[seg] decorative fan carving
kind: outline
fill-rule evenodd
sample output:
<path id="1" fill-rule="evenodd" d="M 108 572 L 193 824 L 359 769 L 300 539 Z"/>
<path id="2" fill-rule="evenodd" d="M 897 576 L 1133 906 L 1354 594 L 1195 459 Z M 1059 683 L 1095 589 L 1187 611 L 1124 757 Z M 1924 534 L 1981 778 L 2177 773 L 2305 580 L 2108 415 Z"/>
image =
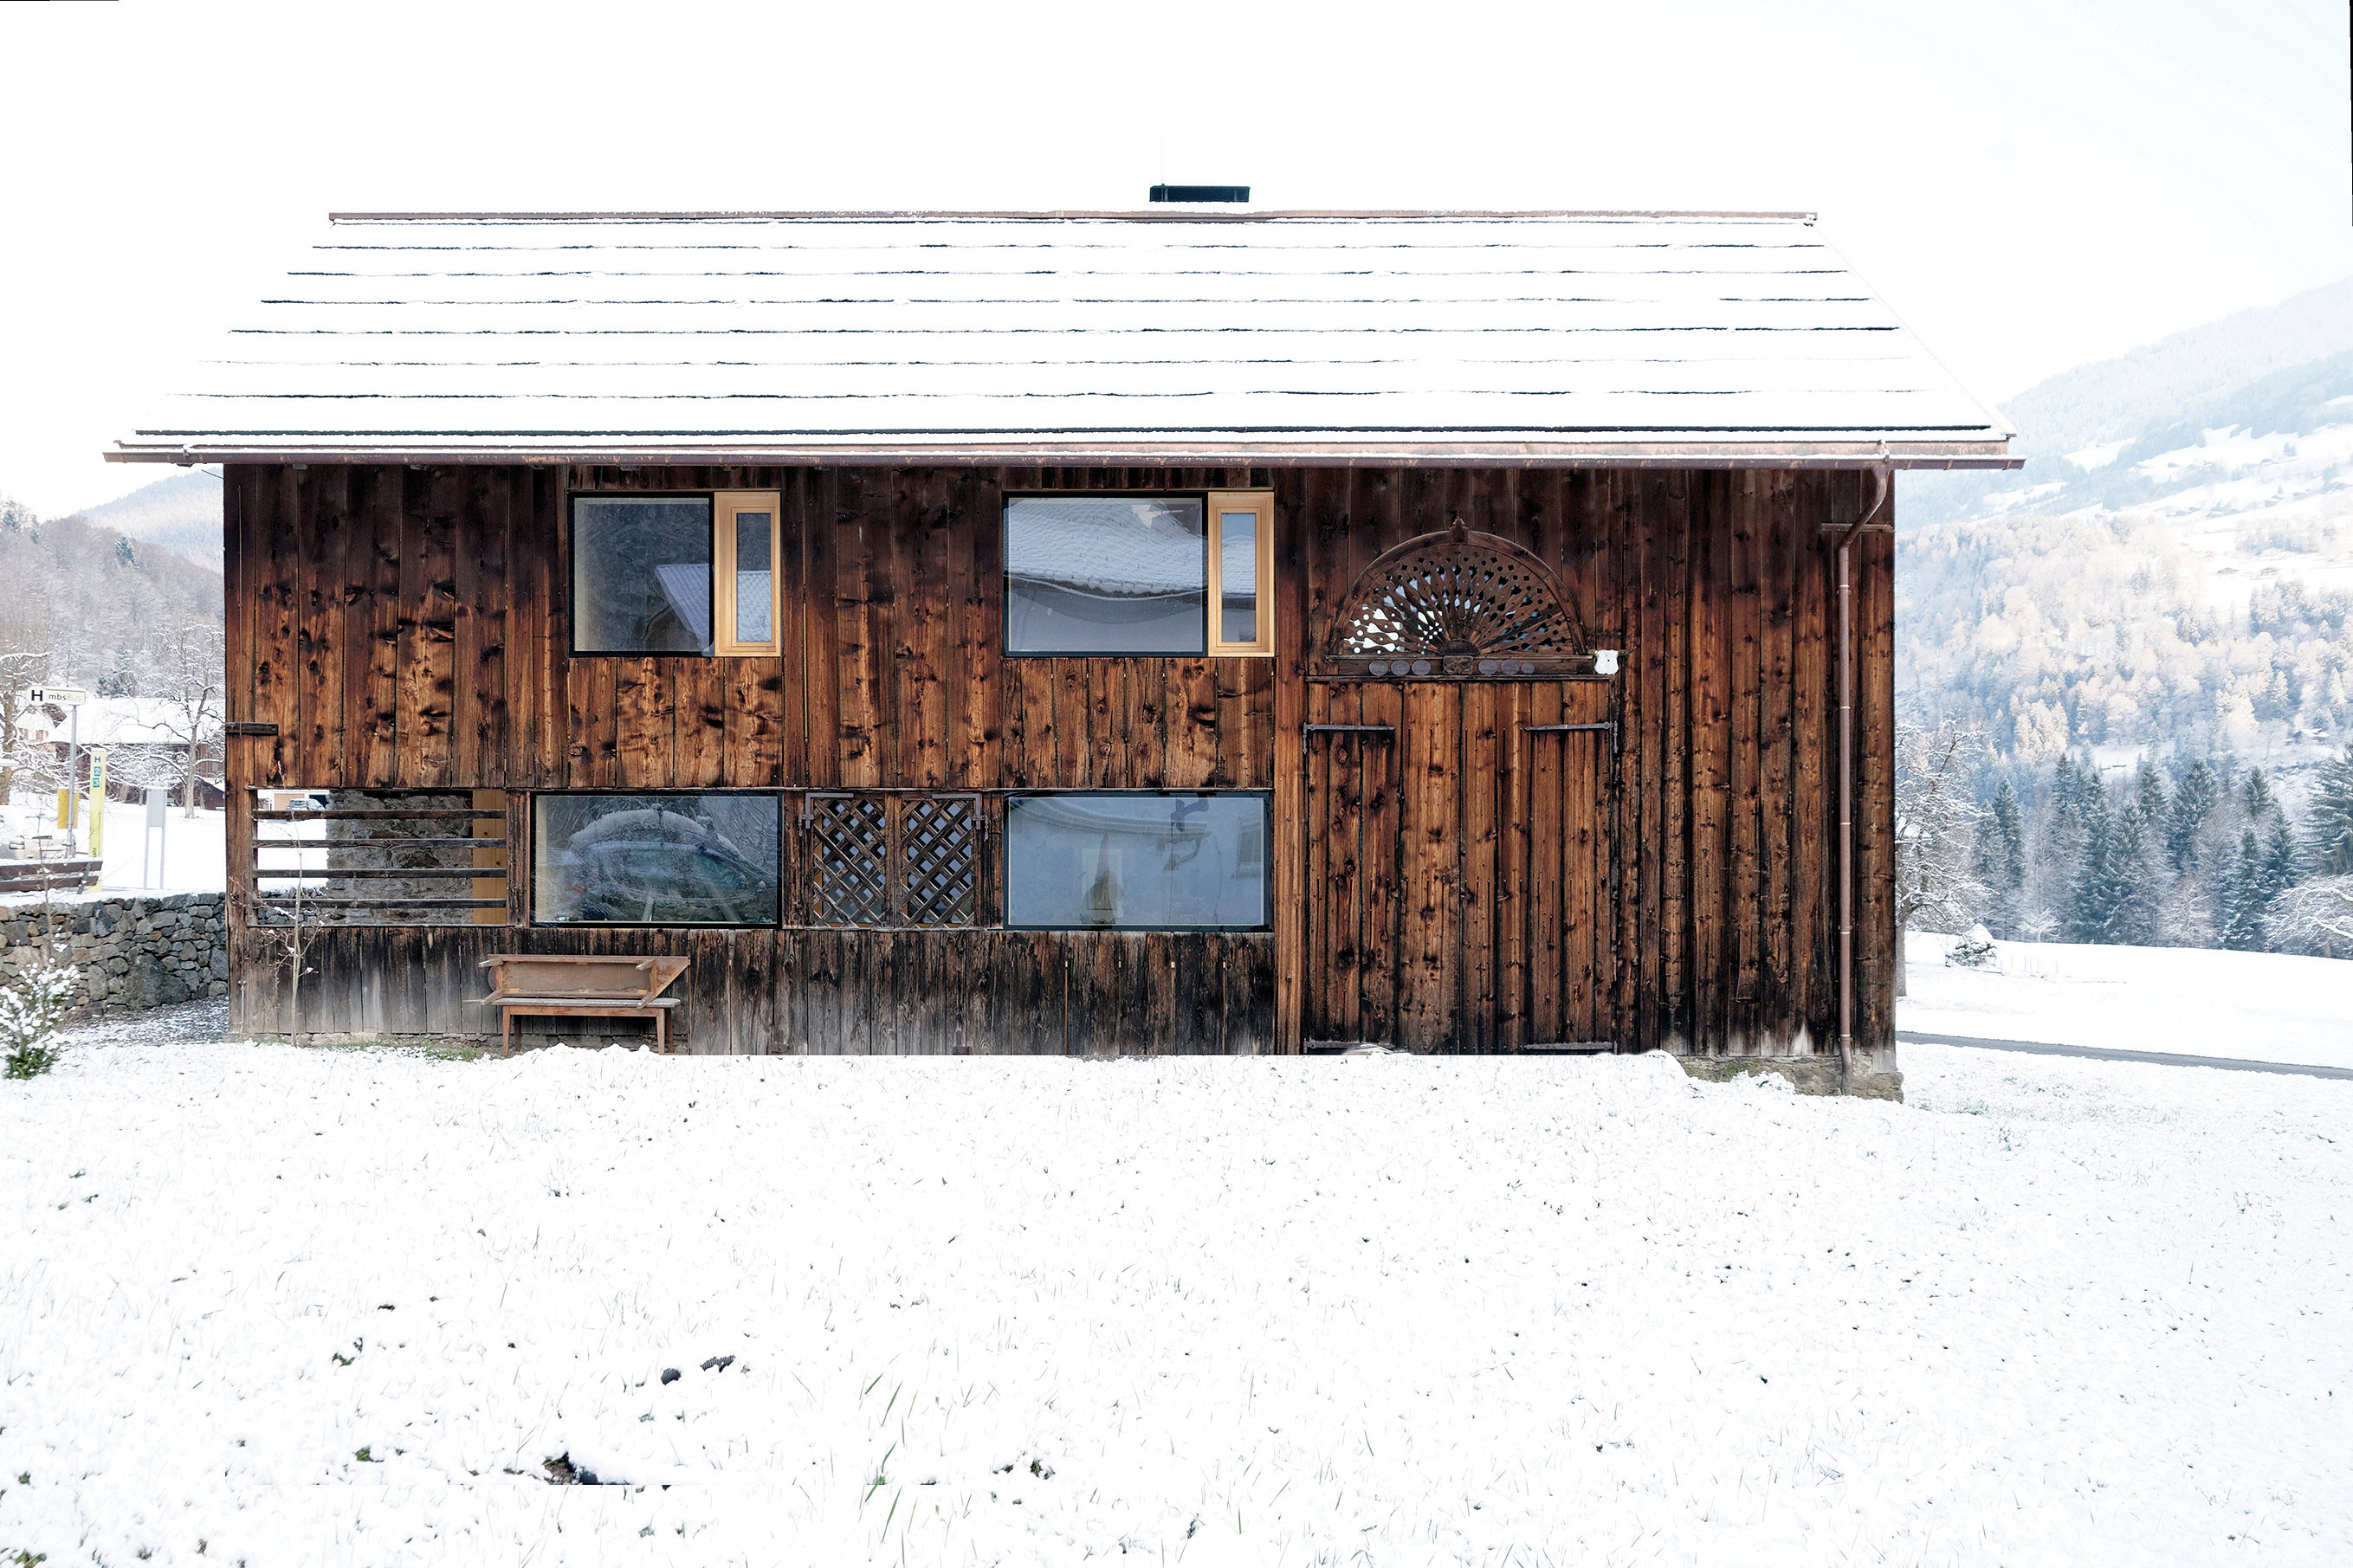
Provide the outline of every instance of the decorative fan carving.
<path id="1" fill-rule="evenodd" d="M 1591 652 L 1583 627 L 1563 601 L 1544 563 L 1525 549 L 1496 535 L 1471 531 L 1457 519 L 1451 529 L 1408 541 L 1378 557 L 1361 574 L 1342 605 L 1325 646 L 1327 658 L 1352 674 L 1369 660 L 1385 666 L 1369 673 L 1394 673 L 1525 674 L 1552 671 Z"/>

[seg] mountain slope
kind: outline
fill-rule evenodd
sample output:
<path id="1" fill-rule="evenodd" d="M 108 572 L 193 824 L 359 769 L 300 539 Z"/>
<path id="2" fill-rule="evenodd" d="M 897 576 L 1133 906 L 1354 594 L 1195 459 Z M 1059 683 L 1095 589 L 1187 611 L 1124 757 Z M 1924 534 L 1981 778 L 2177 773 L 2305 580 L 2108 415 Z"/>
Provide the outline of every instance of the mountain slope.
<path id="1" fill-rule="evenodd" d="M 222 479 L 217 470 L 196 468 L 174 473 L 98 506 L 83 509 L 74 514 L 100 528 L 158 545 L 218 571 L 222 555 Z"/>
<path id="2" fill-rule="evenodd" d="M 2310 418 L 2312 402 L 2353 392 L 2343 356 L 2353 352 L 2353 278 L 2270 306 L 2248 310 L 2168 337 L 2124 355 L 2064 372 L 2005 402 L 2002 409 L 2021 432 L 2011 449 L 2027 459 L 2024 469 L 2010 473 L 1907 473 L 1900 478 L 1898 517 L 1906 527 L 2012 510 L 2023 500 L 2039 510 L 2062 511 L 2097 502 L 2111 481 L 2085 483 L 2098 473 L 2128 471 L 2135 461 L 2171 447 L 2195 444 L 2201 429 L 2239 424 L 2266 434 Z M 2353 422 L 2353 406 L 2338 413 Z"/>

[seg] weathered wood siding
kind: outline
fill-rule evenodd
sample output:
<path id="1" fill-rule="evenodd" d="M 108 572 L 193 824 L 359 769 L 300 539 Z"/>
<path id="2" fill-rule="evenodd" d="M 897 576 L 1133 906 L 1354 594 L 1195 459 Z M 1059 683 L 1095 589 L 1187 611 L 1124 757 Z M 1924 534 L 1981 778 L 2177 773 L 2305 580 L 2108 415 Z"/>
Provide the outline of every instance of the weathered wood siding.
<path id="1" fill-rule="evenodd" d="M 231 466 L 227 488 L 231 720 L 277 723 L 278 737 L 229 742 L 231 785 L 574 787 L 1271 787 L 1275 929 L 1266 935 L 958 932 L 337 931 L 304 998 L 314 1027 L 390 1033 L 479 1031 L 472 958 L 493 950 L 691 952 L 683 1028 L 691 1049 L 1264 1049 L 1300 1042 L 1312 863 L 1303 744 L 1314 639 L 1357 573 L 1385 548 L 1452 520 L 1526 544 L 1553 568 L 1599 645 L 1626 650 L 1612 696 L 1624 742 L 1609 758 L 1563 757 L 1610 797 L 1596 881 L 1557 887 L 1560 913 L 1538 912 L 1527 937 L 1485 939 L 1461 973 L 1461 1005 L 1510 1016 L 1502 972 L 1556 919 L 1575 954 L 1549 973 L 1592 994 L 1557 1003 L 1624 1047 L 1778 1052 L 1835 1033 L 1835 599 L 1820 525 L 1857 515 L 1867 481 L 1858 473 L 1385 469 L 841 469 L 393 466 Z M 1006 659 L 1000 653 L 1001 495 L 1008 489 L 1256 488 L 1277 492 L 1277 658 Z M 565 515 L 570 489 L 776 489 L 786 528 L 782 658 L 570 658 Z M 1892 539 L 1856 541 L 1858 1041 L 1893 1041 Z M 234 986 L 239 1026 L 282 1027 L 275 974 L 249 940 Z M 1510 689 L 1469 687 L 1421 707 L 1474 725 L 1506 721 Z M 1537 827 L 1481 820 L 1482 856 L 1517 856 Z M 232 787 L 231 864 L 251 836 Z M 1493 933 L 1498 911 L 1472 910 L 1465 929 Z M 1396 699 L 1366 691 L 1359 712 Z"/>

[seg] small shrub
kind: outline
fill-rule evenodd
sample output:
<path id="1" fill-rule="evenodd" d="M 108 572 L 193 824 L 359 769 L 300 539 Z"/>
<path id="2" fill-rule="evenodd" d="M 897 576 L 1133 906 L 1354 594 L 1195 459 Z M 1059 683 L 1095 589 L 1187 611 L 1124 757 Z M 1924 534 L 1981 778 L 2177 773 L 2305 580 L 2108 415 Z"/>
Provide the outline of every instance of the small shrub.
<path id="1" fill-rule="evenodd" d="M 1945 961 L 1947 966 L 1975 969 L 1998 969 L 2000 961 L 1998 949 L 1984 926 L 1975 924 L 1948 950 Z"/>
<path id="2" fill-rule="evenodd" d="M 79 973 L 73 966 L 52 963 L 27 972 L 0 992 L 0 1050 L 5 1051 L 5 1077 L 14 1079 L 27 1079 L 50 1071 L 58 1058 L 58 1048 L 48 1041 L 71 1008 Z"/>

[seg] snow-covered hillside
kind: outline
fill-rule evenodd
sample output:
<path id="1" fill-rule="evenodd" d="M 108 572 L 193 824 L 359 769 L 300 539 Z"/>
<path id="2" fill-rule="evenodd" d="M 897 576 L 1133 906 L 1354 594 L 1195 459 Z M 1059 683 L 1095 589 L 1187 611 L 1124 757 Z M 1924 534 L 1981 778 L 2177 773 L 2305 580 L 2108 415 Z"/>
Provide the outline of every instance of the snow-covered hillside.
<path id="1" fill-rule="evenodd" d="M 1694 1083 L 1666 1058 L 1142 1061 L 669 1058 L 586 1049 L 463 1062 L 405 1053 L 142 1042 L 134 1026 L 35 1082 L 0 1085 L 0 1552 L 67 1563 L 2339 1563 L 2353 1559 L 2353 1340 L 2340 1320 L 2353 1291 L 2353 1084 L 1916 1047 L 1905 1051 L 1911 1106 L 1799 1098 L 1771 1087 Z M 613 1485 L 549 1486 L 553 1460 Z"/>
<path id="2" fill-rule="evenodd" d="M 221 569 L 224 545 L 222 479 L 217 469 L 199 468 L 188 470 L 166 470 L 167 477 L 146 483 L 108 502 L 81 509 L 76 515 L 94 524 L 168 549 L 216 571 Z M 154 469 L 121 470 L 136 476 Z"/>
<path id="3" fill-rule="evenodd" d="M 2015 474 L 1903 475 L 1898 500 L 1899 688 L 1913 712 L 1982 724 L 2008 760 L 2040 766 L 2062 748 L 2087 748 L 2103 767 L 2127 765 L 2139 755 L 2225 755 L 2282 773 L 2290 802 L 2300 797 L 2299 775 L 2353 737 L 2353 279 L 2264 310 L 2245 312 L 2120 358 L 2065 374 L 2008 403 L 2026 466 Z"/>

